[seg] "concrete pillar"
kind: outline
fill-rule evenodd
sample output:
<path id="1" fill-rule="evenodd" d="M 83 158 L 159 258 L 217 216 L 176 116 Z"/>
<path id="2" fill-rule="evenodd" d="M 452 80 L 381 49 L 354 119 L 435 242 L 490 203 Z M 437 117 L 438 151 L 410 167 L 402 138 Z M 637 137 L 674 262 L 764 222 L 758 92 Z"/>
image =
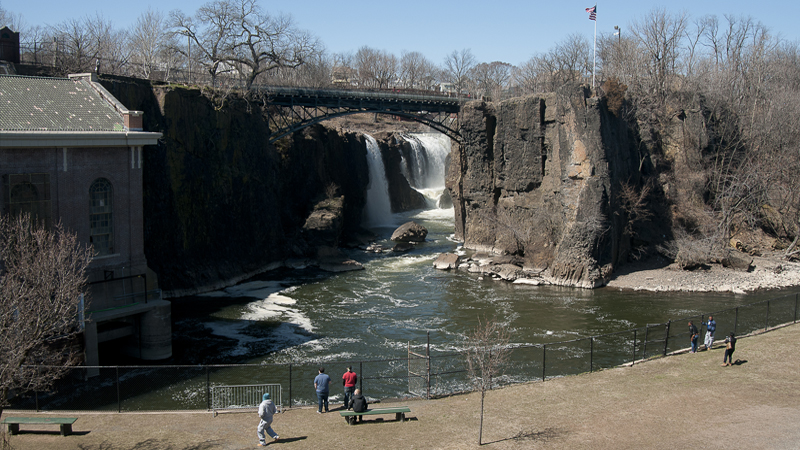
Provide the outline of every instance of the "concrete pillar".
<path id="1" fill-rule="evenodd" d="M 139 343 L 141 352 L 139 357 L 144 360 L 159 360 L 168 358 L 172 356 L 171 335 L 171 303 L 164 300 L 148 301 L 148 305 L 153 307 L 150 311 L 144 313 L 140 316 Z"/>
<path id="2" fill-rule="evenodd" d="M 99 361 L 98 339 L 97 330 L 97 323 L 91 320 L 85 321 L 84 334 L 84 358 L 86 366 L 99 366 Z M 99 375 L 99 369 L 95 368 L 87 369 L 86 377 L 88 378 Z"/>

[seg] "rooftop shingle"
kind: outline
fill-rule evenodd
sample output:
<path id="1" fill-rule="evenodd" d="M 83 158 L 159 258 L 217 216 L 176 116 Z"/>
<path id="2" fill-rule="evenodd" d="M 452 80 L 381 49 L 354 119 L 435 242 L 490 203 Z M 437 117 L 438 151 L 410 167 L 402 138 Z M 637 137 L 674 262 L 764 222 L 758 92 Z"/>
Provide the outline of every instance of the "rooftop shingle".
<path id="1" fill-rule="evenodd" d="M 107 101 L 84 79 L 49 78 L 8 75 L 1 75 L 0 80 L 0 131 L 87 131 L 124 132 L 124 122 L 122 114 Z"/>

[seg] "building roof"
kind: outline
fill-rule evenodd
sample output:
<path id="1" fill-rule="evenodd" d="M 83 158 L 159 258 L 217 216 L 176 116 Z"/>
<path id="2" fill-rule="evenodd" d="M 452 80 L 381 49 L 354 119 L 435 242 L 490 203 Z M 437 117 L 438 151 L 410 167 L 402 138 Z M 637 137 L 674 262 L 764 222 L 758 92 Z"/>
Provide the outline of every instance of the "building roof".
<path id="1" fill-rule="evenodd" d="M 0 129 L 8 131 L 124 131 L 122 114 L 108 102 L 84 79 L 48 78 L 9 75 L 0 77 Z"/>
<path id="2" fill-rule="evenodd" d="M 62 78 L 39 77 L 12 75 L 0 75 L 0 147 L 67 146 L 154 145 L 162 134 L 142 132 L 140 128 L 127 128 L 129 116 L 141 116 L 141 112 L 128 110 L 97 82 L 93 74 L 83 74 Z"/>

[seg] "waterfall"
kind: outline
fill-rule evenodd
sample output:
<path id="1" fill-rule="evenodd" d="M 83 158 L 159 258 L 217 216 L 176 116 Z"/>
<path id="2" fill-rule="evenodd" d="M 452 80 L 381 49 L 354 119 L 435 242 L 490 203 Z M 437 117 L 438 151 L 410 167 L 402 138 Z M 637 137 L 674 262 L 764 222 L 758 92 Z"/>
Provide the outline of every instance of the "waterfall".
<path id="1" fill-rule="evenodd" d="M 365 225 L 370 226 L 375 226 L 389 224 L 392 220 L 392 216 L 388 185 L 386 178 L 384 165 L 380 149 L 375 139 L 371 135 L 365 135 L 367 146 L 367 154 L 369 169 L 369 181 L 367 189 L 366 202 L 364 218 Z"/>
<path id="2" fill-rule="evenodd" d="M 434 207 L 440 207 L 439 201 L 445 189 L 446 159 L 450 152 L 451 146 L 450 138 L 443 134 L 437 133 L 415 133 L 402 136 L 410 145 L 412 150 L 408 158 L 403 157 L 403 163 L 402 170 L 411 187 L 425 196 Z"/>

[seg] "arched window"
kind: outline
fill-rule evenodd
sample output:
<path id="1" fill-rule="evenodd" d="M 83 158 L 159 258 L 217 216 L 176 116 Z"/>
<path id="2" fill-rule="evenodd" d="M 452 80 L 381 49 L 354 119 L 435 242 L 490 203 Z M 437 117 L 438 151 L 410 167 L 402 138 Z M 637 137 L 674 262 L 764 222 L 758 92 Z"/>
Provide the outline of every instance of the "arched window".
<path id="1" fill-rule="evenodd" d="M 3 186 L 6 194 L 3 199 L 5 204 L 5 211 L 11 215 L 28 214 L 35 220 L 46 227 L 50 227 L 50 195 L 49 174 L 43 173 L 34 173 L 30 174 L 13 174 L 3 175 Z"/>
<path id="2" fill-rule="evenodd" d="M 111 184 L 107 179 L 99 178 L 93 182 L 90 188 L 91 209 L 90 212 L 90 223 L 91 231 L 90 240 L 98 256 L 114 254 L 113 227 L 113 219 L 112 210 L 113 190 Z"/>

